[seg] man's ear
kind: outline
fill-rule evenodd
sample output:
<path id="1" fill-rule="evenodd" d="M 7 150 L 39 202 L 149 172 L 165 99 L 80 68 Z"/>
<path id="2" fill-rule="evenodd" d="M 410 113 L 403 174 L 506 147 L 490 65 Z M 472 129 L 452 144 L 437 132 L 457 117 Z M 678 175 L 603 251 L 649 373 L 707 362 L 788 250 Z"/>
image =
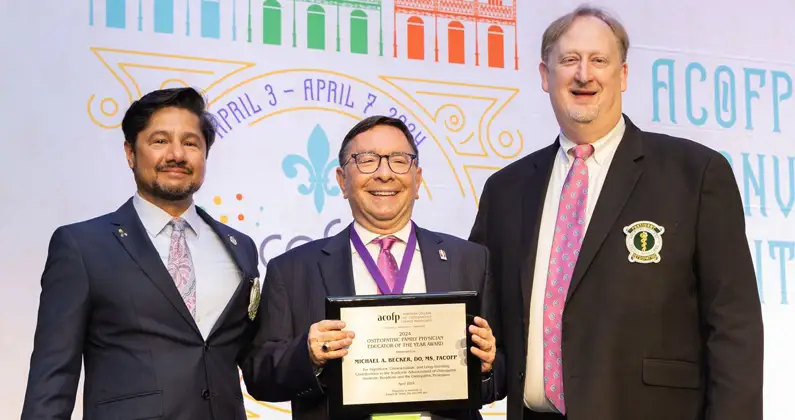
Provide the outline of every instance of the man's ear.
<path id="1" fill-rule="evenodd" d="M 419 200 L 419 191 L 422 185 L 423 180 L 422 175 L 422 170 L 419 166 L 417 169 L 417 181 L 415 193 L 415 200 Z"/>
<path id="2" fill-rule="evenodd" d="M 130 142 L 125 141 L 124 144 L 124 148 L 127 162 L 130 169 L 134 169 L 135 159 L 135 155 L 134 146 L 129 143 Z"/>
<path id="3" fill-rule="evenodd" d="M 344 169 L 341 167 L 337 167 L 336 172 L 336 177 L 338 184 L 339 187 L 342 192 L 342 195 L 344 199 L 348 199 L 348 196 L 345 183 L 345 176 Z"/>
<path id="4" fill-rule="evenodd" d="M 549 84 L 548 80 L 549 72 L 549 68 L 545 62 L 541 61 L 538 68 L 541 80 L 541 86 L 543 91 L 549 93 Z"/>

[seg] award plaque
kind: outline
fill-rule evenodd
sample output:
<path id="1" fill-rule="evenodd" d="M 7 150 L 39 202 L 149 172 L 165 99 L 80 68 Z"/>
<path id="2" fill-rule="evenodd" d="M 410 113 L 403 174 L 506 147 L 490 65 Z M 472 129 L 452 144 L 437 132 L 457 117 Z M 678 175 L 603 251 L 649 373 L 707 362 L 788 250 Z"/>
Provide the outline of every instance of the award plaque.
<path id="1" fill-rule="evenodd" d="M 468 349 L 474 345 L 468 330 L 480 308 L 476 292 L 450 292 L 450 293 L 328 297 L 326 301 L 326 318 L 342 320 L 347 324 L 345 330 L 354 332 L 355 336 L 345 358 L 327 361 L 324 374 L 330 419 L 353 418 L 370 414 L 419 412 L 454 409 L 481 409 L 481 360 Z"/>

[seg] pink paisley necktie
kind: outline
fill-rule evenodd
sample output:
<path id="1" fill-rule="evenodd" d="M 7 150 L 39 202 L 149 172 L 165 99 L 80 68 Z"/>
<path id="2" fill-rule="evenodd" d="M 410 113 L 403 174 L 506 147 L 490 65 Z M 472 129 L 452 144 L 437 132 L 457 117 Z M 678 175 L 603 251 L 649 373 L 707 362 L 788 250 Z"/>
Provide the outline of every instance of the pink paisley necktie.
<path id="1" fill-rule="evenodd" d="M 593 146 L 589 144 L 572 147 L 568 152 L 574 155 L 574 162 L 567 176 L 561 193 L 548 269 L 548 274 L 543 308 L 544 312 L 543 333 L 544 363 L 544 381 L 547 398 L 555 405 L 562 414 L 566 414 L 563 385 L 561 344 L 562 340 L 562 313 L 572 275 L 584 236 L 588 186 L 588 171 L 585 161 L 594 151 Z"/>
<path id="2" fill-rule="evenodd" d="M 188 248 L 185 234 L 186 222 L 183 218 L 175 218 L 170 223 L 173 228 L 171 236 L 171 241 L 169 249 L 169 255 L 167 268 L 173 279 L 189 311 L 195 320 L 196 314 L 196 284 L 193 264 L 189 248 Z"/>
<path id="3" fill-rule="evenodd" d="M 392 246 L 398 239 L 394 236 L 388 236 L 380 238 L 374 239 L 373 242 L 378 243 L 381 248 L 378 256 L 377 263 L 378 268 L 385 280 L 391 292 L 394 288 L 398 270 L 398 266 L 395 258 L 390 250 Z M 381 294 L 380 289 L 378 294 Z"/>

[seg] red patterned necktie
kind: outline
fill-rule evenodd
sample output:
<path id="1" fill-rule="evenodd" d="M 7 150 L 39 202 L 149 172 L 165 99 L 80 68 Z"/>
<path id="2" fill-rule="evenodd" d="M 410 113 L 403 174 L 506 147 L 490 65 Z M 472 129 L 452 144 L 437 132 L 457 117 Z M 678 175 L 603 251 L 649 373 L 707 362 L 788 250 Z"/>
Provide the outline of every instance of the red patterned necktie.
<path id="1" fill-rule="evenodd" d="M 563 385 L 562 368 L 561 333 L 562 313 L 572 275 L 584 236 L 588 186 L 588 171 L 585 161 L 594 151 L 593 146 L 589 144 L 576 146 L 568 151 L 575 156 L 574 162 L 567 176 L 561 193 L 548 269 L 543 311 L 544 384 L 547 398 L 553 403 L 562 414 L 566 413 Z"/>
<path id="2" fill-rule="evenodd" d="M 392 246 L 398 239 L 394 236 L 390 236 L 374 239 L 373 242 L 378 243 L 381 248 L 378 256 L 377 263 L 378 268 L 385 280 L 391 292 L 394 288 L 398 270 L 398 266 L 395 258 L 390 250 Z M 381 294 L 380 288 L 378 293 Z"/>
<path id="3" fill-rule="evenodd" d="M 188 247 L 185 234 L 186 222 L 183 218 L 175 218 L 170 223 L 173 227 L 171 238 L 167 268 L 173 279 L 186 305 L 195 320 L 196 315 L 196 284 L 193 264 L 189 248 Z"/>

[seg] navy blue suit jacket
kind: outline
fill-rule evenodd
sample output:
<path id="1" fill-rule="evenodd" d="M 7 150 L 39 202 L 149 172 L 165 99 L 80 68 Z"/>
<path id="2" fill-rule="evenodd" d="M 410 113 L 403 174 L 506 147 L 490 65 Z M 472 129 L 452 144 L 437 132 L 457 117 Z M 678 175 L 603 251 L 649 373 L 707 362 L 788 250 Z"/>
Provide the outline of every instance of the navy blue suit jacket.
<path id="1" fill-rule="evenodd" d="M 71 419 L 83 359 L 85 363 L 84 402 L 84 419 L 99 419 L 242 420 L 246 419 L 237 365 L 256 332 L 256 322 L 249 319 L 247 310 L 252 282 L 258 275 L 258 253 L 251 238 L 214 220 L 199 208 L 199 214 L 222 240 L 243 274 L 243 279 L 205 342 L 167 270 L 150 240 L 130 200 L 115 212 L 87 221 L 60 227 L 53 233 L 41 282 L 42 287 L 30 369 L 21 420 Z"/>
<path id="2" fill-rule="evenodd" d="M 333 237 L 317 240 L 295 248 L 271 260 L 268 264 L 264 283 L 261 324 L 255 343 L 257 349 L 242 368 L 248 393 L 259 400 L 275 402 L 292 401 L 293 418 L 303 420 L 327 420 L 328 415 L 323 373 L 315 377 L 307 344 L 308 331 L 313 323 L 325 319 L 325 300 L 327 296 L 338 297 L 355 295 L 349 227 Z M 491 379 L 485 381 L 482 390 L 484 405 L 505 397 L 504 369 L 499 312 L 496 307 L 486 248 L 459 238 L 418 228 L 416 234 L 421 253 L 427 292 L 478 291 L 482 316 L 489 322 L 497 341 L 497 354 Z M 482 415 L 476 410 L 431 413 L 435 419 L 480 419 Z M 438 249 L 445 249 L 447 261 L 440 259 Z"/>

